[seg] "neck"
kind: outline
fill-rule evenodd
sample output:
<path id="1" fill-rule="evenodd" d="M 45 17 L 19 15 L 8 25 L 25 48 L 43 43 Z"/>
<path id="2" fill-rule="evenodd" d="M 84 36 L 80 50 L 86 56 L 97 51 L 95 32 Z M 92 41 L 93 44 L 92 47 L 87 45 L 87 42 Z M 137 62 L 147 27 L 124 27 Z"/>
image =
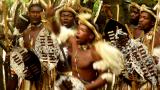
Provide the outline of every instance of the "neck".
<path id="1" fill-rule="evenodd" d="M 40 23 L 36 25 L 35 24 L 31 24 L 30 26 L 32 31 L 33 30 L 34 30 L 38 28 L 42 27 L 42 23 Z"/>
<path id="2" fill-rule="evenodd" d="M 151 28 L 145 29 L 144 28 L 144 32 L 145 34 L 151 31 L 152 27 Z"/>
<path id="3" fill-rule="evenodd" d="M 89 49 L 91 46 L 90 44 L 82 44 L 84 45 L 79 45 L 79 48 L 84 51 Z"/>
<path id="4" fill-rule="evenodd" d="M 30 25 L 38 27 L 42 25 L 42 23 L 34 23 Z"/>
<path id="5" fill-rule="evenodd" d="M 130 24 L 134 25 L 138 25 L 138 20 L 132 20 L 131 19 Z"/>

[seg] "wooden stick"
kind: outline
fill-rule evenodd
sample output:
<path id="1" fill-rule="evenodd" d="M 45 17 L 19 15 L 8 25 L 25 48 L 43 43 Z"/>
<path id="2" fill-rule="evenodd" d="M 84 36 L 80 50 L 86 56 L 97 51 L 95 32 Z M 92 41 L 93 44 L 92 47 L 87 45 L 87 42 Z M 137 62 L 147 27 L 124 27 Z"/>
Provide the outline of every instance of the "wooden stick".
<path id="1" fill-rule="evenodd" d="M 125 24 L 125 26 L 129 34 L 129 36 L 132 40 L 133 39 L 133 35 L 130 30 L 127 24 Z"/>
<path id="2" fill-rule="evenodd" d="M 100 1 L 99 5 L 98 10 L 96 13 L 94 20 L 94 22 L 95 24 L 100 13 L 100 11 L 102 7 L 103 1 Z"/>
<path id="3" fill-rule="evenodd" d="M 2 64 L 2 68 L 3 78 L 3 86 L 4 90 L 6 90 L 6 85 L 7 87 L 6 83 L 6 79 L 5 70 L 4 64 Z M 5 62 L 6 54 L 7 53 L 3 50 L 2 56 L 3 58 L 3 62 Z"/>
<path id="4" fill-rule="evenodd" d="M 115 20 L 119 21 L 119 4 L 116 5 L 117 9 L 117 19 Z"/>
<path id="5" fill-rule="evenodd" d="M 150 52 L 152 55 L 154 47 L 155 35 L 157 29 L 158 23 L 158 19 L 156 17 L 156 19 L 153 32 L 153 36 L 152 43 L 151 52 Z M 158 13 L 159 10 L 157 8 L 157 17 L 158 15 L 159 11 Z M 159 4 L 160 4 L 159 0 L 158 3 Z"/>

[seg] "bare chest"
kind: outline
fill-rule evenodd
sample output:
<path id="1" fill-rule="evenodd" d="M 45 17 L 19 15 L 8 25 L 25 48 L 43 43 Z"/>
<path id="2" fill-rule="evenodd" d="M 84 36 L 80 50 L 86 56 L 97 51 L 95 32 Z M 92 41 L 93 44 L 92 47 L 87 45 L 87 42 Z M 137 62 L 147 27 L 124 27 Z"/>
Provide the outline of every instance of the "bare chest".
<path id="1" fill-rule="evenodd" d="M 94 60 L 93 59 L 90 53 L 90 51 L 78 51 L 80 52 L 76 52 L 74 57 L 72 57 L 72 65 L 73 67 L 77 67 L 82 69 L 92 67 L 92 64 Z"/>
<path id="2" fill-rule="evenodd" d="M 28 46 L 30 46 L 31 43 L 33 47 L 34 45 L 34 41 L 35 43 L 36 38 L 38 35 L 40 31 L 40 29 L 38 28 L 33 31 L 34 30 L 27 30 L 29 31 L 25 33 L 24 38 L 25 44 Z"/>

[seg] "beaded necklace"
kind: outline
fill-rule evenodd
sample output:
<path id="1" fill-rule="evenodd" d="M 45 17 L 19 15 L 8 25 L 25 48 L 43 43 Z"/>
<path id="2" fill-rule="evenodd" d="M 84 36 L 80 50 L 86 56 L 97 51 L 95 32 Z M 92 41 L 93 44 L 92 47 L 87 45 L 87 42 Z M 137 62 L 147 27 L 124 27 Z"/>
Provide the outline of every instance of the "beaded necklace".
<path id="1" fill-rule="evenodd" d="M 78 76 L 80 79 L 80 75 L 78 71 L 78 67 L 77 62 L 78 57 L 77 54 L 78 56 L 78 51 L 75 52 L 74 61 L 77 74 L 78 72 Z"/>
<path id="2" fill-rule="evenodd" d="M 80 74 L 79 74 L 77 62 L 78 60 L 78 51 L 76 50 L 74 57 L 74 61 L 77 74 L 78 72 L 78 77 L 81 78 Z M 89 46 L 87 45 L 80 45 L 77 47 L 81 49 L 79 50 L 86 51 L 87 50 Z"/>

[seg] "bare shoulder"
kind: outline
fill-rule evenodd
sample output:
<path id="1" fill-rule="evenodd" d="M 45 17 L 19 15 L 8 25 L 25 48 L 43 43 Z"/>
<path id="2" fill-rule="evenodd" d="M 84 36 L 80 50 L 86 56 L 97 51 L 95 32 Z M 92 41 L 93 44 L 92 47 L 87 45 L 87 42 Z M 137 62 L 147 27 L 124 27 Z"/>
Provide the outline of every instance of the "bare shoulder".
<path id="1" fill-rule="evenodd" d="M 23 35 L 25 35 L 30 32 L 30 28 L 28 28 L 23 31 Z"/>
<path id="2" fill-rule="evenodd" d="M 101 60 L 101 57 L 98 53 L 98 51 L 97 53 L 95 47 L 92 47 L 90 50 L 92 58 L 93 58 L 93 61 L 97 61 Z"/>

